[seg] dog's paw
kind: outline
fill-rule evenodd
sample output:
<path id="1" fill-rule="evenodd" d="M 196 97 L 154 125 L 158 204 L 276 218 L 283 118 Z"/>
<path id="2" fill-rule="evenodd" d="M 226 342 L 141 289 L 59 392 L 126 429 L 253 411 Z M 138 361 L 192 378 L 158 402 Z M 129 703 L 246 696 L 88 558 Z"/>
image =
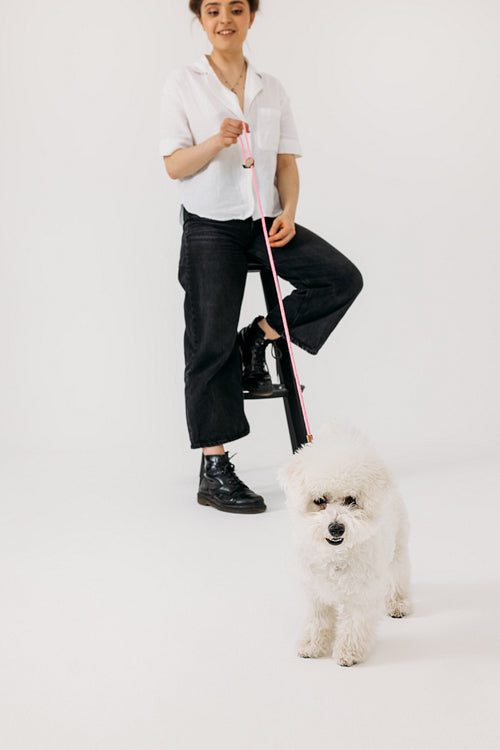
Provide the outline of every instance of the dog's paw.
<path id="1" fill-rule="evenodd" d="M 356 647 L 352 644 L 347 643 L 343 645 L 337 644 L 334 653 L 334 657 L 338 665 L 344 667 L 349 667 L 362 662 L 366 651 Z"/>
<path id="2" fill-rule="evenodd" d="M 318 658 L 326 656 L 331 656 L 331 645 L 330 647 L 320 642 L 314 642 L 309 638 L 299 641 L 297 652 L 298 656 L 302 658 Z"/>
<path id="3" fill-rule="evenodd" d="M 362 655 L 348 648 L 348 649 L 335 650 L 334 656 L 338 665 L 344 667 L 349 667 L 359 663 L 363 660 Z"/>
<path id="4" fill-rule="evenodd" d="M 348 667 L 352 666 L 358 663 L 358 662 L 349 658 L 338 657 L 337 662 L 338 666 Z"/>
<path id="5" fill-rule="evenodd" d="M 409 599 L 399 599 L 397 600 L 391 600 L 386 602 L 386 606 L 387 614 L 393 618 L 401 618 L 410 614 L 411 610 L 411 605 Z"/>

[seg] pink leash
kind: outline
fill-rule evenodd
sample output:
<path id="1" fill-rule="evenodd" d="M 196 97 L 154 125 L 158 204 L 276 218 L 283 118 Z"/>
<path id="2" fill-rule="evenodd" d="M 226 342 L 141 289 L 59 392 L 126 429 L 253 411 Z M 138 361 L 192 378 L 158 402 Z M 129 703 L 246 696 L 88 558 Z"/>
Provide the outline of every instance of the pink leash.
<path id="1" fill-rule="evenodd" d="M 294 358 L 288 326 L 281 294 L 278 277 L 276 271 L 264 215 L 261 202 L 256 179 L 253 160 L 247 135 L 247 129 L 245 123 L 243 123 L 244 134 L 248 155 L 246 155 L 242 137 L 239 136 L 243 157 L 246 167 L 251 169 L 256 194 L 257 198 L 266 245 L 277 294 L 285 334 L 295 379 L 297 389 L 307 433 L 307 438 L 308 442 L 312 442 L 312 436 L 308 420 L 300 382 Z"/>

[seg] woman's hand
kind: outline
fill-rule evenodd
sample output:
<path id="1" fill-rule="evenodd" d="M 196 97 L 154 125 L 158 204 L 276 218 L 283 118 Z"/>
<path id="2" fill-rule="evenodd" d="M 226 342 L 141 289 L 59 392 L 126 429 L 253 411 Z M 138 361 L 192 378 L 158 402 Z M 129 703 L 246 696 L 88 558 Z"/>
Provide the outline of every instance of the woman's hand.
<path id="1" fill-rule="evenodd" d="M 238 138 L 243 132 L 243 122 L 239 120 L 229 118 L 225 118 L 220 128 L 219 135 L 220 140 L 223 147 L 228 147 L 236 143 Z M 247 132 L 250 132 L 249 124 L 245 123 Z"/>
<path id="2" fill-rule="evenodd" d="M 296 233 L 294 221 L 285 211 L 282 214 L 275 218 L 269 232 L 269 238 L 271 247 L 282 247 L 288 243 L 295 235 Z"/>

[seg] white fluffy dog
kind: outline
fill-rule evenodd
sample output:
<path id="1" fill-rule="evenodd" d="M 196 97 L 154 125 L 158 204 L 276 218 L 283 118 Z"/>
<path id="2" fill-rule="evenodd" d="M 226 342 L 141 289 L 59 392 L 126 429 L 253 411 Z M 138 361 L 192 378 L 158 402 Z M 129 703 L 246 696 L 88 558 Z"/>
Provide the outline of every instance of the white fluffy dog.
<path id="1" fill-rule="evenodd" d="M 405 507 L 389 472 L 364 437 L 355 429 L 331 423 L 325 427 L 317 439 L 301 448 L 280 471 L 279 476 L 293 519 L 295 548 L 299 572 L 309 603 L 304 629 L 298 645 L 298 655 L 307 658 L 334 655 L 339 665 L 349 666 L 364 660 L 374 641 L 377 623 L 384 608 L 390 616 L 398 618 L 410 613 L 410 569 L 408 553 L 408 521 Z"/>

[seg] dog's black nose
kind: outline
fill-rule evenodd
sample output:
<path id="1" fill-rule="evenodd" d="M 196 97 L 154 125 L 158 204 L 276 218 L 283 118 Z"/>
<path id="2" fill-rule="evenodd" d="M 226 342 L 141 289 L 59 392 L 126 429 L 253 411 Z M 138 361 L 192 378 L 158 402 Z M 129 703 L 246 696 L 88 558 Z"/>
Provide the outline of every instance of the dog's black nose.
<path id="1" fill-rule="evenodd" d="M 336 523 L 332 523 L 328 526 L 328 530 L 332 537 L 340 537 L 344 534 L 345 528 L 346 527 L 342 524 Z"/>

